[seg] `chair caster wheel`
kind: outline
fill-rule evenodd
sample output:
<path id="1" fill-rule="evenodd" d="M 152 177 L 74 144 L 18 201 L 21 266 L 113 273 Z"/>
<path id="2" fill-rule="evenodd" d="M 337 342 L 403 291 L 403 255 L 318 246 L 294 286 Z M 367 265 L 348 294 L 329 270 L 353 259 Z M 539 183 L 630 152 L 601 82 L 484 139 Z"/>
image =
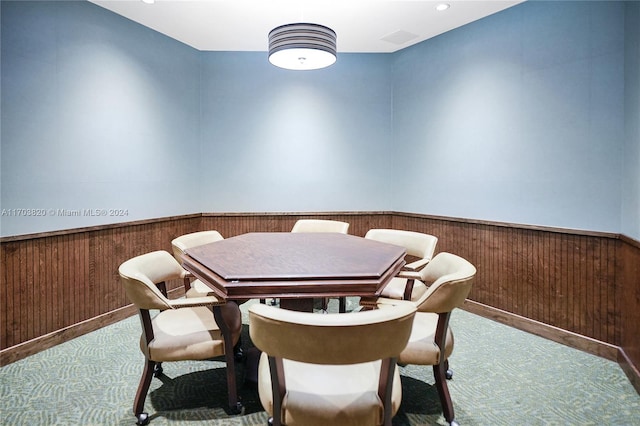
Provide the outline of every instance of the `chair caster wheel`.
<path id="1" fill-rule="evenodd" d="M 244 350 L 242 348 L 238 348 L 234 353 L 234 357 L 235 361 L 240 362 L 242 362 L 245 358 Z"/>
<path id="2" fill-rule="evenodd" d="M 161 364 L 156 364 L 155 368 L 154 369 L 154 373 L 153 373 L 156 378 L 163 374 L 163 368 Z"/>
<path id="3" fill-rule="evenodd" d="M 243 406 L 241 402 L 237 402 L 235 406 L 230 406 L 230 414 L 235 415 L 241 414 L 242 412 Z"/>
<path id="4" fill-rule="evenodd" d="M 268 426 L 273 426 L 273 419 L 271 416 L 268 420 Z"/>
<path id="5" fill-rule="evenodd" d="M 139 425 L 148 425 L 150 421 L 150 419 L 147 413 L 142 413 L 136 416 L 137 420 L 136 424 Z"/>
<path id="6" fill-rule="evenodd" d="M 451 380 L 453 376 L 453 371 L 449 369 L 448 369 L 445 374 L 445 376 L 447 380 Z"/>

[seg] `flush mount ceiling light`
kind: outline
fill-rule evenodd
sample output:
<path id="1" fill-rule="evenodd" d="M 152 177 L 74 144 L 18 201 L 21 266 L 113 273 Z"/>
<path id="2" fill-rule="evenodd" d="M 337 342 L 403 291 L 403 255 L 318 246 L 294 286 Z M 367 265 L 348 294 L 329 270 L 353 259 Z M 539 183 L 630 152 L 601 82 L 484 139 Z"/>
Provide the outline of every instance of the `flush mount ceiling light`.
<path id="1" fill-rule="evenodd" d="M 316 24 L 306 23 L 297 23 L 278 26 L 269 33 L 269 59 L 270 63 L 281 68 L 293 70 L 310 70 L 328 67 L 336 62 L 336 33 L 328 27 Z"/>

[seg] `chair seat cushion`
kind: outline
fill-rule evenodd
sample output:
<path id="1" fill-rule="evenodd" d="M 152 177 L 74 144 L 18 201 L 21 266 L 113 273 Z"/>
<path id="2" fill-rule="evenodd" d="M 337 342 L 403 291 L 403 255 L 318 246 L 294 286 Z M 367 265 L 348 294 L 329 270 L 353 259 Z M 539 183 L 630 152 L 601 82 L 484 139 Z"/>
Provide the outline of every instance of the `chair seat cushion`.
<path id="1" fill-rule="evenodd" d="M 303 363 L 287 360 L 283 360 L 287 390 L 283 403 L 283 421 L 287 426 L 302 425 L 308 426 L 321 425 L 383 425 L 383 403 L 379 398 L 377 393 L 380 361 L 351 365 L 320 365 Z M 262 353 L 259 365 L 259 393 L 262 404 L 270 415 L 273 416 L 273 398 L 270 373 L 267 354 Z M 392 396 L 392 414 L 396 413 L 400 405 L 402 393 L 399 371 L 395 368 Z"/>
<path id="2" fill-rule="evenodd" d="M 212 310 L 207 307 L 195 307 L 191 308 L 171 309 L 159 312 L 152 320 L 154 334 L 154 338 L 149 344 L 147 357 L 151 360 L 159 362 L 182 360 L 202 360 L 224 355 L 224 344 L 221 332 L 214 318 Z M 241 314 L 237 304 L 229 303 L 222 307 L 223 313 L 232 331 L 234 345 L 239 338 L 241 327 Z M 141 350 L 144 352 L 144 336 L 141 336 Z"/>
<path id="3" fill-rule="evenodd" d="M 407 281 L 407 279 L 403 278 L 394 277 L 385 287 L 381 293 L 382 298 L 383 297 L 400 300 L 404 298 L 404 294 Z M 427 286 L 422 282 L 416 279 L 413 286 L 411 300 L 416 300 L 426 292 Z"/>
<path id="4" fill-rule="evenodd" d="M 438 318 L 438 314 L 425 312 L 417 312 L 415 316 L 411 335 L 407 345 L 398 358 L 398 364 L 431 365 L 435 365 L 439 363 L 440 359 L 440 350 L 435 342 L 435 335 Z M 453 350 L 454 341 L 451 329 L 448 327 L 445 351 L 445 360 L 449 357 Z"/>

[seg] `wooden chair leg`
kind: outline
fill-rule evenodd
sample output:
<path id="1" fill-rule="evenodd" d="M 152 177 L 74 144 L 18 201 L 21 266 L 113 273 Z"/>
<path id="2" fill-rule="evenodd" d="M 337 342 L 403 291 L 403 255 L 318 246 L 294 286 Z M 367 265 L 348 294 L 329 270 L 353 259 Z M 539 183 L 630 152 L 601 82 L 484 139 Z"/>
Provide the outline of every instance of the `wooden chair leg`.
<path id="1" fill-rule="evenodd" d="M 156 363 L 150 360 L 146 360 L 143 372 L 137 391 L 134 402 L 133 411 L 138 420 L 137 424 L 142 425 L 147 424 L 149 421 L 147 413 L 144 413 L 144 406 L 146 398 L 154 372 Z"/>
<path id="2" fill-rule="evenodd" d="M 434 376 L 438 393 L 442 407 L 444 416 L 446 421 L 451 424 L 454 422 L 454 410 L 447 383 L 446 374 L 446 362 L 441 363 L 433 366 Z"/>
<path id="3" fill-rule="evenodd" d="M 327 312 L 328 310 L 329 298 L 325 298 L 327 297 L 321 299 L 321 307 L 323 312 Z"/>
<path id="4" fill-rule="evenodd" d="M 232 340 L 231 332 L 224 318 L 222 311 L 221 306 L 217 305 L 213 307 L 213 311 L 216 322 L 219 326 L 224 340 L 227 382 L 229 409 L 232 414 L 239 414 L 242 410 L 242 405 L 238 399 L 237 387 L 235 369 L 235 359 L 234 346 Z"/>
<path id="5" fill-rule="evenodd" d="M 433 365 L 433 371 L 437 389 L 443 410 L 445 420 L 451 425 L 457 425 L 454 419 L 454 411 L 447 383 L 448 360 L 441 359 L 438 365 Z M 446 342 L 446 338 L 451 312 L 438 313 L 438 322 L 436 327 L 435 340 L 442 354 L 445 352 Z M 440 356 L 444 358 L 444 355 Z"/>
<path id="6" fill-rule="evenodd" d="M 345 313 L 346 311 L 346 297 L 339 297 L 339 313 Z"/>
<path id="7" fill-rule="evenodd" d="M 274 357 L 269 356 L 268 360 L 270 371 L 272 394 L 272 406 L 273 416 L 268 421 L 269 426 L 282 426 L 282 403 L 285 395 L 286 385 L 284 374 L 282 359 L 277 359 Z"/>

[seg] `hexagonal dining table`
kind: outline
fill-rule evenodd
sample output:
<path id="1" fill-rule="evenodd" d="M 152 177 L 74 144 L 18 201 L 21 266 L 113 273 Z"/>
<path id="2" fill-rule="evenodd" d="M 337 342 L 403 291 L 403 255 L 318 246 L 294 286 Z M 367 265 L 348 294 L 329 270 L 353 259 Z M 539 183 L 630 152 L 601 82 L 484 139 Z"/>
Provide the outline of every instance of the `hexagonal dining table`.
<path id="1" fill-rule="evenodd" d="M 258 298 L 279 298 L 281 308 L 312 312 L 314 298 L 356 296 L 371 297 L 378 296 L 386 284 L 395 276 L 405 263 L 404 258 L 407 251 L 402 247 L 346 234 L 326 233 L 257 232 L 244 234 L 186 250 L 182 266 L 211 288 L 212 292 L 221 299 L 239 301 Z"/>

